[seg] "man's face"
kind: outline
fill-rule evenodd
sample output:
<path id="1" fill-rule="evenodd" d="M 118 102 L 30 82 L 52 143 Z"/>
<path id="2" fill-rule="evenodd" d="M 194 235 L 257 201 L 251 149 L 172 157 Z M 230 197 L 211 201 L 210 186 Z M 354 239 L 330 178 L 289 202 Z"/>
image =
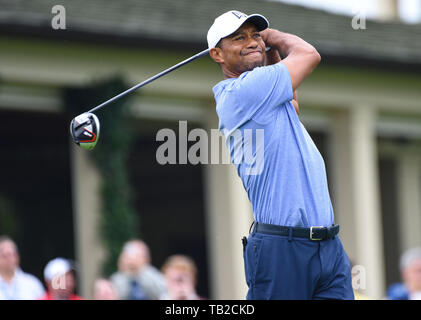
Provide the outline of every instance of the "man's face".
<path id="1" fill-rule="evenodd" d="M 420 291 L 421 291 L 421 259 L 418 259 L 413 261 L 405 271 L 403 276 L 406 284 L 411 292 Z"/>
<path id="2" fill-rule="evenodd" d="M 225 75 L 230 75 L 238 77 L 240 75 L 244 72 L 252 70 L 257 67 L 263 66 L 265 63 L 265 44 L 256 28 L 253 24 L 247 22 L 240 27 L 236 32 L 220 41 L 220 48 L 216 48 L 215 56 L 211 54 L 215 61 L 220 64 Z"/>
<path id="3" fill-rule="evenodd" d="M 193 276 L 189 272 L 182 270 L 177 269 L 179 268 L 170 268 L 166 270 L 165 275 L 167 282 L 169 292 L 172 299 L 181 300 L 187 299 L 190 295 L 195 293 L 195 281 Z"/>
<path id="4" fill-rule="evenodd" d="M 148 250 L 146 246 L 142 243 L 135 242 L 130 244 L 126 245 L 119 259 L 119 267 L 120 271 L 135 275 L 145 266 L 149 263 Z"/>
<path id="5" fill-rule="evenodd" d="M 69 298 L 71 294 L 73 294 L 75 287 L 75 281 L 74 276 L 72 271 L 70 271 L 66 273 L 55 277 L 51 280 L 47 282 L 47 286 L 50 292 L 54 297 L 56 299 L 67 299 Z"/>
<path id="6" fill-rule="evenodd" d="M 19 262 L 19 258 L 18 253 L 16 247 L 14 243 L 10 241 L 3 241 L 0 245 L 0 269 L 7 271 L 12 271 L 18 266 Z"/>

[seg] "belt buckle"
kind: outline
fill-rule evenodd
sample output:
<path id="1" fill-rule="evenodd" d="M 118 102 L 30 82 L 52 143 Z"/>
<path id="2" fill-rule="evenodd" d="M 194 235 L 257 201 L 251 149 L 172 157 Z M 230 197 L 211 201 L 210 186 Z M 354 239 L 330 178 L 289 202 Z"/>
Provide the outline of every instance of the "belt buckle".
<path id="1" fill-rule="evenodd" d="M 322 226 L 311 226 L 310 229 L 310 240 L 315 241 L 319 241 L 324 239 L 322 238 L 314 238 L 313 235 L 314 231 L 313 233 L 313 229 L 323 229 L 326 227 Z"/>

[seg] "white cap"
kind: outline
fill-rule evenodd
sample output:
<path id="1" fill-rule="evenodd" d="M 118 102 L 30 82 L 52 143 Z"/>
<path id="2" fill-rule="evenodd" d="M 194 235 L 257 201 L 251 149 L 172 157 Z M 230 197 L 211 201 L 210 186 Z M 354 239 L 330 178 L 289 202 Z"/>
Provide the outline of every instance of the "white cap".
<path id="1" fill-rule="evenodd" d="M 247 15 L 241 12 L 237 11 L 228 11 L 215 19 L 213 24 L 208 31 L 207 38 L 209 49 L 214 48 L 222 38 L 224 38 L 235 32 L 239 28 L 247 21 L 248 21 L 256 25 L 259 32 L 269 27 L 269 23 L 267 19 L 262 15 L 258 14 Z"/>
<path id="2" fill-rule="evenodd" d="M 44 276 L 45 280 L 51 280 L 58 276 L 64 275 L 66 273 L 72 270 L 73 268 L 70 262 L 70 261 L 67 260 L 63 258 L 56 258 L 52 260 L 46 265 L 46 266 L 44 270 Z"/>

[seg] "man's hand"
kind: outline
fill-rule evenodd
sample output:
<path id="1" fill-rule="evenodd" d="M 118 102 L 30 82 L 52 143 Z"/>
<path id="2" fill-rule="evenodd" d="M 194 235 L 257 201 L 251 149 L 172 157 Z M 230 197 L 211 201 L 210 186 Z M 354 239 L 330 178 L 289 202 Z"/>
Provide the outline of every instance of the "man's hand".
<path id="1" fill-rule="evenodd" d="M 311 73 L 319 63 L 321 59 L 320 55 L 314 47 L 300 38 L 294 35 L 278 31 L 278 30 L 268 28 L 260 32 L 262 39 L 266 45 L 271 47 L 271 50 L 278 51 L 280 56 L 284 57 L 281 62 L 286 65 L 289 71 L 294 92 L 299 86 Z M 270 64 L 274 61 L 273 56 L 269 55 L 266 64 Z"/>
<path id="2" fill-rule="evenodd" d="M 266 46 L 270 46 L 270 43 L 269 43 L 271 35 L 275 30 L 273 29 L 268 28 L 260 32 L 260 35 L 263 41 L 265 42 Z"/>
<path id="3" fill-rule="evenodd" d="M 278 50 L 274 48 L 272 48 L 266 52 L 266 61 L 265 65 L 272 65 L 277 63 L 281 61 L 281 58 Z M 261 36 L 266 45 L 266 47 L 270 47 L 268 38 L 271 36 L 269 35 L 275 31 L 275 30 L 268 28 L 260 32 L 260 36 Z"/>

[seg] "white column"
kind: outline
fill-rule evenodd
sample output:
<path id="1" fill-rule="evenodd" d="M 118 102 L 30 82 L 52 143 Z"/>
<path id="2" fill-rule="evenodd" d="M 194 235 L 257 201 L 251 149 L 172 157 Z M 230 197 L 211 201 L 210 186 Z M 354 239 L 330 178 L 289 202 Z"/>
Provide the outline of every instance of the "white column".
<path id="1" fill-rule="evenodd" d="M 362 105 L 352 107 L 348 112 L 335 114 L 333 121 L 333 143 L 335 170 L 335 187 L 337 220 L 341 225 L 341 237 L 350 257 L 355 263 L 364 267 L 366 272 L 366 290 L 362 290 L 363 293 L 375 299 L 383 297 L 385 292 L 384 275 L 384 263 L 382 237 L 382 224 L 380 202 L 378 169 L 377 165 L 378 157 L 376 147 L 376 138 L 374 127 L 376 114 L 373 107 Z"/>
<path id="2" fill-rule="evenodd" d="M 229 186 L 230 189 L 228 202 L 229 204 L 229 214 L 231 221 L 231 230 L 229 233 L 231 237 L 232 248 L 231 261 L 234 274 L 232 278 L 234 290 L 233 295 L 234 299 L 245 299 L 247 292 L 247 287 L 245 279 L 244 265 L 242 239 L 243 235 L 247 237 L 253 218 L 252 208 L 246 192 L 238 175 L 234 165 L 225 165 L 227 172 L 226 182 Z"/>
<path id="3" fill-rule="evenodd" d="M 332 128 L 330 136 L 333 174 L 330 180 L 333 182 L 333 188 L 331 185 L 331 195 L 335 200 L 334 204 L 335 222 L 340 225 L 340 238 L 349 257 L 356 262 L 357 252 L 355 237 L 355 224 L 353 196 L 352 197 L 354 186 L 350 183 L 353 173 L 351 169 L 352 165 L 349 129 L 349 116 L 348 112 L 341 110 L 333 112 L 332 121 Z"/>
<path id="4" fill-rule="evenodd" d="M 92 162 L 88 154 L 89 151 L 83 150 L 72 144 L 71 149 L 72 177 L 72 184 L 75 240 L 76 246 L 76 259 L 79 265 L 78 276 L 80 293 L 84 298 L 91 299 L 94 281 L 100 276 L 102 263 L 104 259 L 104 250 L 99 237 L 99 219 L 101 205 L 100 190 L 100 176 L 98 170 Z"/>
<path id="5" fill-rule="evenodd" d="M 421 246 L 421 173 L 421 159 L 418 153 L 412 152 L 407 152 L 403 151 L 398 158 L 398 172 L 397 176 L 398 180 L 398 203 L 399 209 L 398 213 L 399 217 L 399 223 L 401 247 L 401 253 L 412 247 Z"/>
<path id="6" fill-rule="evenodd" d="M 245 299 L 247 291 L 247 286 L 245 280 L 242 245 L 241 238 L 248 235 L 249 228 L 252 221 L 252 210 L 246 193 L 238 176 L 234 165 L 230 164 L 209 164 L 205 166 L 205 186 L 206 204 L 207 238 L 210 265 L 209 267 L 211 279 L 211 299 Z M 217 129 L 217 120 L 211 113 L 209 116 L 208 129 Z M 212 152 L 217 152 L 217 149 L 210 149 L 209 159 Z"/>

